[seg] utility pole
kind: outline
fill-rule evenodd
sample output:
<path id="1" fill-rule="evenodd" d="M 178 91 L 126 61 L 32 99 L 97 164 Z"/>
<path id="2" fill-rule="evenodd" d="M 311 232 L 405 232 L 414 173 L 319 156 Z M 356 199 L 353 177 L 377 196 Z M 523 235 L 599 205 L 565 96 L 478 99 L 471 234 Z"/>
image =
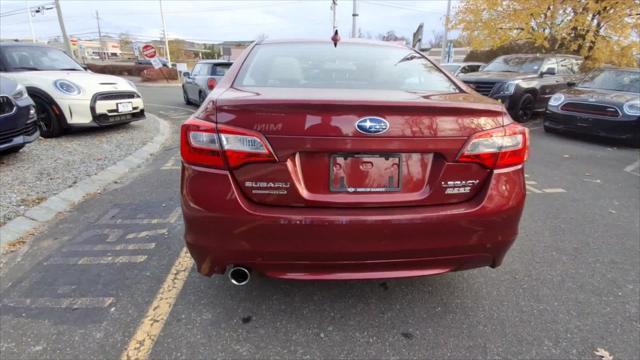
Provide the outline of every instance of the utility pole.
<path id="1" fill-rule="evenodd" d="M 75 59 L 75 57 L 71 48 L 71 45 L 66 31 L 60 5 L 60 0 L 55 0 L 55 5 L 59 23 L 62 34 L 63 40 L 65 47 L 66 50 L 69 55 Z"/>
<path id="2" fill-rule="evenodd" d="M 444 33 L 442 45 L 441 62 L 441 63 L 445 63 L 447 58 L 446 53 L 446 51 L 448 47 L 448 32 L 450 15 L 451 7 L 451 0 L 447 0 L 447 11 L 445 20 Z"/>
<path id="3" fill-rule="evenodd" d="M 31 9 L 29 5 L 29 1 L 27 0 L 25 0 L 25 2 L 27 10 L 28 21 L 31 34 L 32 42 L 35 43 L 36 43 L 36 39 L 34 30 L 32 22 L 32 14 Z"/>
<path id="4" fill-rule="evenodd" d="M 352 31 L 351 36 L 352 38 L 356 38 L 357 36 L 357 32 L 356 21 L 358 16 L 359 16 L 357 12 L 357 0 L 353 0 L 353 4 L 352 21 Z"/>
<path id="5" fill-rule="evenodd" d="M 333 14 L 332 17 L 332 33 L 334 33 L 337 28 L 336 23 L 336 14 L 337 0 L 331 0 L 332 2 L 331 9 Z"/>
<path id="6" fill-rule="evenodd" d="M 159 0 L 161 16 L 163 31 L 165 47 L 165 51 L 167 59 L 168 66 L 171 67 L 171 61 L 169 48 L 167 34 L 166 26 L 164 18 L 164 14 L 162 0 Z"/>
<path id="7" fill-rule="evenodd" d="M 101 53 L 105 53 L 104 54 L 104 60 L 105 60 L 109 59 L 108 50 L 109 49 L 105 50 L 105 47 L 102 39 L 100 21 L 99 13 L 96 9 L 96 16 L 98 31 L 98 38 L 100 46 L 100 49 Z M 102 58 L 102 54 L 100 57 Z"/>

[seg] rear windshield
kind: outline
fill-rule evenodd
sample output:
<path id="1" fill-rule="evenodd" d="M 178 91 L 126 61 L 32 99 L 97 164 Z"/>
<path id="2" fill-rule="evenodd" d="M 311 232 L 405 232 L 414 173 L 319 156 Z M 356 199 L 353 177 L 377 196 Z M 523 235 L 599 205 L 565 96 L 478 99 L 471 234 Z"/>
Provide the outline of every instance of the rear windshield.
<path id="1" fill-rule="evenodd" d="M 231 63 L 226 64 L 224 63 L 219 63 L 217 64 L 216 64 L 213 70 L 214 74 L 212 75 L 217 76 L 224 76 L 232 65 Z"/>
<path id="2" fill-rule="evenodd" d="M 437 93 L 451 93 L 460 91 L 445 75 L 427 60 L 412 50 L 397 47 L 356 44 L 339 44 L 335 49 L 332 43 L 295 43 L 293 44 L 269 44 L 256 46 L 241 69 L 235 83 L 237 87 L 313 88 L 336 89 L 364 89 L 397 90 Z"/>

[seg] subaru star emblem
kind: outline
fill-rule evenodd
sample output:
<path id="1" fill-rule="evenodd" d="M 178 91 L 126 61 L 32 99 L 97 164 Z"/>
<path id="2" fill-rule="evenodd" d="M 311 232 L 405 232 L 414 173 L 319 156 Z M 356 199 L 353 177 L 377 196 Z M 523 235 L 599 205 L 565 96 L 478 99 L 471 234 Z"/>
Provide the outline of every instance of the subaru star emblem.
<path id="1" fill-rule="evenodd" d="M 383 133 L 389 129 L 389 123 L 385 119 L 378 117 L 364 117 L 357 121 L 355 126 L 358 131 L 365 134 L 378 134 Z"/>

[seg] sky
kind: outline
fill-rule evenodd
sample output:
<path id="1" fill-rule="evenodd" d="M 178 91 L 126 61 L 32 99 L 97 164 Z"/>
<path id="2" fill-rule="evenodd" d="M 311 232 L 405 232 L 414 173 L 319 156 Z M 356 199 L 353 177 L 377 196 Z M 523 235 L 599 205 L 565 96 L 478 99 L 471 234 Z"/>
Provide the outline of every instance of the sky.
<path id="1" fill-rule="evenodd" d="M 163 0 L 166 27 L 170 38 L 179 38 L 200 42 L 215 42 L 239 40 L 254 40 L 262 35 L 272 39 L 285 38 L 327 38 L 331 36 L 332 14 L 329 0 L 308 0 L 196 1 L 179 1 Z M 128 1 L 122 0 L 60 0 L 67 33 L 82 38 L 97 38 L 96 10 L 99 14 L 102 33 L 114 36 L 126 32 L 141 41 L 159 38 L 162 31 L 159 0 Z M 399 35 L 410 39 L 419 23 L 424 23 L 424 39 L 430 38 L 433 31 L 442 31 L 447 4 L 447 0 L 398 0 L 394 1 L 374 0 L 357 0 L 359 17 L 357 25 L 363 33 L 373 36 L 393 30 Z M 26 9 L 28 3 L 30 7 L 46 4 L 53 4 L 53 0 L 0 0 L 0 39 L 27 39 L 31 37 Z M 54 8 L 31 17 L 37 40 L 46 40 L 61 34 Z M 353 5 L 352 0 L 337 0 L 337 25 L 342 37 L 350 37 Z"/>

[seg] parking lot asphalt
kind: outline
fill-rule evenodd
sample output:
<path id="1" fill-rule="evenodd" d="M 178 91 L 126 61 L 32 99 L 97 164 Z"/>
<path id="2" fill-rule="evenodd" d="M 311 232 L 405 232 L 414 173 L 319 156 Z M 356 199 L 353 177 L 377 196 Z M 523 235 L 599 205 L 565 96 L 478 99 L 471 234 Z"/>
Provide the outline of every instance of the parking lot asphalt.
<path id="1" fill-rule="evenodd" d="M 640 186 L 639 151 L 608 143 L 544 133 L 539 120 L 529 124 L 532 140 L 531 156 L 526 168 L 528 196 L 519 238 L 501 266 L 430 277 L 387 281 L 301 282 L 257 278 L 245 287 L 232 286 L 225 277 L 206 278 L 196 273 L 183 251 L 182 228 L 179 206 L 178 126 L 195 108 L 182 104 L 180 88 L 141 88 L 148 111 L 173 122 L 175 134 L 156 158 L 121 182 L 82 203 L 73 212 L 54 222 L 21 249 L 4 255 L 0 276 L 0 353 L 3 359 L 170 358 L 457 358 L 598 359 L 593 352 L 602 347 L 617 359 L 639 358 L 640 351 Z"/>

